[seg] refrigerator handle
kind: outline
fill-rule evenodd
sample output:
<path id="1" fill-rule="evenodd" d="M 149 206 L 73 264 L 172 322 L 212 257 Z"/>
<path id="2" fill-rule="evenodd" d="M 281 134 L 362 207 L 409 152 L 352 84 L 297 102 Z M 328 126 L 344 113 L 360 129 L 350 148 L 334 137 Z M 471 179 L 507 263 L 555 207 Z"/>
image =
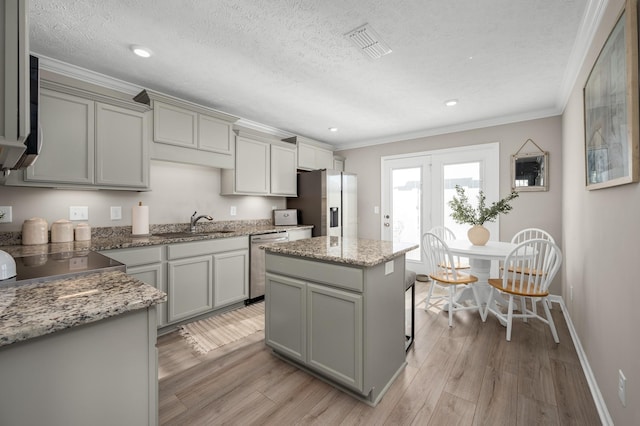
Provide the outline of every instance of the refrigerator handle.
<path id="1" fill-rule="evenodd" d="M 330 227 L 332 228 L 339 227 L 339 208 L 337 207 L 330 207 Z"/>

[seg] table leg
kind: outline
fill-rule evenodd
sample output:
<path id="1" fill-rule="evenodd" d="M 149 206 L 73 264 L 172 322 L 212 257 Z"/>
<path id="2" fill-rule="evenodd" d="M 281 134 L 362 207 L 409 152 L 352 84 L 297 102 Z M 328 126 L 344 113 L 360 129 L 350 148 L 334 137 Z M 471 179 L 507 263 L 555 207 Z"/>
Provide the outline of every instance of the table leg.
<path id="1" fill-rule="evenodd" d="M 491 292 L 493 292 L 494 296 L 491 304 L 493 309 L 498 309 L 497 306 L 498 302 L 503 300 L 502 295 L 487 283 L 490 276 L 491 260 L 481 259 L 471 259 L 470 261 L 470 269 L 469 273 L 477 277 L 478 281 L 472 285 L 476 287 L 477 294 L 483 309 L 489 299 Z M 472 288 L 470 286 L 466 286 L 456 297 L 456 302 L 460 303 L 469 300 L 475 302 Z M 443 310 L 448 311 L 448 303 L 443 306 Z"/>

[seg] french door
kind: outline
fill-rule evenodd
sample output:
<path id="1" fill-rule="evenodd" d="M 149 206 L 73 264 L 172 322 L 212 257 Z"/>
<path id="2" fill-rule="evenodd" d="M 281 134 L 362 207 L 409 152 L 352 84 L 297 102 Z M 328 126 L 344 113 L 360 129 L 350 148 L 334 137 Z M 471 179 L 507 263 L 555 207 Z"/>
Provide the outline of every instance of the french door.
<path id="1" fill-rule="evenodd" d="M 457 238 L 465 238 L 469 226 L 455 223 L 450 216 L 449 202 L 455 194 L 455 185 L 463 186 L 471 202 L 475 202 L 480 189 L 484 190 L 488 203 L 497 200 L 499 195 L 499 145 L 495 143 L 465 147 L 384 157 L 382 158 L 381 235 L 383 240 L 420 244 L 422 235 L 434 226 L 443 225 L 453 230 Z M 407 268 L 420 273 L 427 273 L 421 247 L 406 254 Z M 499 239 L 499 228 L 496 222 L 484 224 L 491 232 L 492 239 Z"/>

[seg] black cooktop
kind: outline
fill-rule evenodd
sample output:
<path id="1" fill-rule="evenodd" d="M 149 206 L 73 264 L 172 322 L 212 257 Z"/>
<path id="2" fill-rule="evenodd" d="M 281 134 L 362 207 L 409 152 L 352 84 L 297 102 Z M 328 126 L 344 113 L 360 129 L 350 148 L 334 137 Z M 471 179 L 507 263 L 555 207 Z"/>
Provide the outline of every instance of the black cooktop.
<path id="1" fill-rule="evenodd" d="M 125 271 L 125 265 L 97 252 L 87 250 L 85 251 L 74 251 L 44 254 L 20 257 L 15 257 L 17 276 L 13 279 L 2 281 L 4 283 L 11 281 L 22 284 L 26 282 L 39 281 L 63 278 L 95 272 L 100 272 L 108 270 L 120 270 Z"/>

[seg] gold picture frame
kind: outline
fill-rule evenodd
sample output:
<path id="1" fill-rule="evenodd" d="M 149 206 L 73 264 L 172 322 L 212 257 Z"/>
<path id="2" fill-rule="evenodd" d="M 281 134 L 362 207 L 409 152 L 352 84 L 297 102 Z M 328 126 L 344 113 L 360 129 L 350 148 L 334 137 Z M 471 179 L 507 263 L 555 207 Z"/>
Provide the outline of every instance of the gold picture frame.
<path id="1" fill-rule="evenodd" d="M 638 182 L 639 178 L 639 150 L 638 63 L 637 0 L 627 0 L 624 8 L 617 22 L 605 43 L 588 77 L 583 92 L 584 98 L 586 189 L 591 190 Z"/>

